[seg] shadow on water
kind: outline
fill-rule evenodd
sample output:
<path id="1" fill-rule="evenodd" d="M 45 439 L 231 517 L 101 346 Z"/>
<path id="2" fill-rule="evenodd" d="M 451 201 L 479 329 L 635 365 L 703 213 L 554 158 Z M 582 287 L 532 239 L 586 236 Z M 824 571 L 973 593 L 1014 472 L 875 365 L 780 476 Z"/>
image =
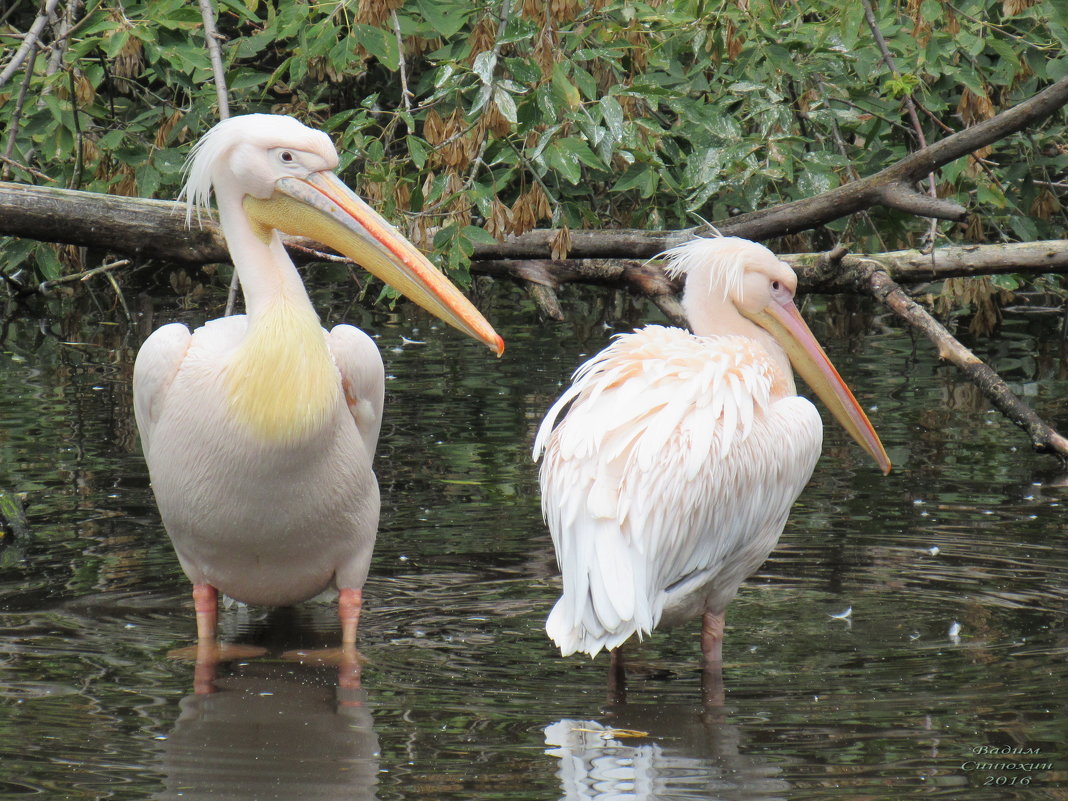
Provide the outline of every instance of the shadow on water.
<path id="1" fill-rule="evenodd" d="M 220 615 L 225 640 L 267 648 L 267 656 L 221 664 L 209 693 L 194 693 L 194 666 L 166 656 L 195 637 L 189 589 L 160 526 L 132 427 L 128 381 L 140 333 L 100 313 L 10 321 L 0 363 L 0 492 L 24 499 L 25 530 L 0 536 L 0 796 L 57 798 L 704 799 L 1064 798 L 1068 788 L 1068 536 L 1064 479 L 954 373 L 886 316 L 852 318 L 850 340 L 837 339 L 819 302 L 805 313 L 873 419 L 896 465 L 883 479 L 843 434 L 828 426 L 823 459 L 793 512 L 781 544 L 728 610 L 722 704 L 703 704 L 696 627 L 658 633 L 629 649 L 626 703 L 610 697 L 607 657 L 560 659 L 541 629 L 558 589 L 550 540 L 542 524 L 530 445 L 539 420 L 577 364 L 600 347 L 634 310 L 577 292 L 572 324 L 543 325 L 520 292 L 500 287 L 484 303 L 510 348 L 500 362 L 415 311 L 369 311 L 328 290 L 314 298 L 326 321 L 347 320 L 375 333 L 387 367 L 387 414 L 376 465 L 383 493 L 383 515 L 361 621 L 362 687 L 339 687 L 337 668 L 285 662 L 283 651 L 336 645 L 338 633 L 333 604 L 315 601 L 281 613 L 233 605 Z M 1068 383 L 1056 352 L 1055 321 L 1010 321 L 999 339 L 970 343 L 1048 418 L 1068 428 Z M 163 310 L 153 322 L 205 319 L 204 311 Z"/>

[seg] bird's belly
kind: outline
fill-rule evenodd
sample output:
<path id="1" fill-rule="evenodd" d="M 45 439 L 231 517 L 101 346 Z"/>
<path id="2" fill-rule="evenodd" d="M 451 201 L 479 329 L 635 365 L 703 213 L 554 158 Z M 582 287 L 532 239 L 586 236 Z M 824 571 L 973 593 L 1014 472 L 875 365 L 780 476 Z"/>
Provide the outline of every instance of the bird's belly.
<path id="1" fill-rule="evenodd" d="M 160 513 L 184 571 L 194 583 L 207 583 L 245 603 L 281 606 L 305 600 L 327 588 L 333 579 L 341 586 L 361 587 L 365 580 L 378 524 L 379 494 L 371 460 L 343 402 L 322 431 L 296 442 L 266 442 L 220 415 L 207 411 L 195 427 L 183 416 L 161 417 L 155 430 L 148 465 Z M 184 403 L 171 408 L 188 409 Z"/>

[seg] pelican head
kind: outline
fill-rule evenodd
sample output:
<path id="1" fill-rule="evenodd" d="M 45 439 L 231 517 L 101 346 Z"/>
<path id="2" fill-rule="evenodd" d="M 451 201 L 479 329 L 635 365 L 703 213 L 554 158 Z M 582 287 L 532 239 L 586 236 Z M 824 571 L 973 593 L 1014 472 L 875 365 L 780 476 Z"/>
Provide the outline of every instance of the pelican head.
<path id="1" fill-rule="evenodd" d="M 850 390 L 826 355 L 793 303 L 798 279 L 793 270 L 762 245 L 738 237 L 698 238 L 669 250 L 667 272 L 674 277 L 686 276 L 683 305 L 695 333 L 699 335 L 734 334 L 746 335 L 745 321 L 751 322 L 770 335 L 786 355 L 792 365 L 850 435 L 872 457 L 884 474 L 889 473 L 891 464 L 880 439 Z"/>
<path id="2" fill-rule="evenodd" d="M 334 173 L 339 159 L 329 136 L 287 116 L 254 114 L 229 118 L 217 124 L 196 144 L 186 165 L 187 179 L 182 195 L 188 200 L 187 221 L 209 208 L 210 195 L 214 189 L 222 225 L 232 249 L 248 232 L 280 253 L 278 232 L 309 237 L 338 250 L 445 322 L 486 344 L 500 356 L 504 348 L 503 340 L 461 292 L 408 240 L 353 192 Z"/>

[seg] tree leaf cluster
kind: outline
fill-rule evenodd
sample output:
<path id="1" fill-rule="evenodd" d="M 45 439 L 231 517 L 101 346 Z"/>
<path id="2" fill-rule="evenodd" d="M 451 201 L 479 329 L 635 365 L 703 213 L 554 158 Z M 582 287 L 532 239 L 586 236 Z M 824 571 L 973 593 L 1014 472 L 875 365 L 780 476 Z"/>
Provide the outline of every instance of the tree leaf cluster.
<path id="1" fill-rule="evenodd" d="M 921 144 L 905 112 L 905 98 L 913 100 L 927 142 L 991 116 L 1068 73 L 1068 6 L 1058 0 L 882 0 L 874 10 L 890 59 L 877 47 L 861 3 L 718 0 L 215 0 L 232 112 L 288 113 L 331 133 L 342 155 L 341 170 L 358 191 L 462 278 L 474 244 L 544 226 L 559 230 L 558 253 L 566 253 L 568 230 L 580 228 L 681 228 L 821 192 L 894 163 Z M 33 57 L 0 90 L 0 166 L 8 179 L 126 195 L 173 198 L 188 148 L 217 118 L 216 97 L 199 8 L 184 0 L 70 0 L 56 9 L 71 27 L 61 40 L 58 16 Z M 1015 136 L 938 172 L 937 191 L 975 211 L 967 228 L 942 223 L 941 233 L 959 242 L 1063 237 L 1067 219 L 1060 201 L 1068 168 L 1068 118 L 1063 111 L 1040 129 Z M 843 237 L 869 251 L 915 246 L 927 232 L 927 221 L 883 211 L 836 221 L 825 230 L 793 236 L 784 246 L 803 251 Z M 40 8 L 25 0 L 0 21 L 0 68 L 10 59 Z M 63 272 L 69 252 L 36 259 L 45 280 Z M 20 244 L 8 245 L 10 258 L 27 256 Z"/>

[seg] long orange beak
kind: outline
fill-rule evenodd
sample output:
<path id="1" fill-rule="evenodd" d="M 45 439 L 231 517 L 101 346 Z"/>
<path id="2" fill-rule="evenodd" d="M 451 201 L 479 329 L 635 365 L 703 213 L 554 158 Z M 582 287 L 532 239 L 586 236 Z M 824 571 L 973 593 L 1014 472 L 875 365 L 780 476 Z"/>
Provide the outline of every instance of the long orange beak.
<path id="1" fill-rule="evenodd" d="M 322 171 L 305 178 L 285 177 L 276 182 L 276 192 L 265 201 L 246 195 L 244 206 L 251 218 L 262 224 L 292 235 L 307 236 L 325 244 L 352 259 L 376 276 L 445 322 L 487 345 L 499 356 L 504 352 L 504 342 L 478 310 L 420 251 L 331 172 Z"/>
<path id="2" fill-rule="evenodd" d="M 767 330 L 784 348 L 794 368 L 824 403 L 838 421 L 853 438 L 875 461 L 884 474 L 890 473 L 892 465 L 878 436 L 866 415 L 808 327 L 792 300 L 782 302 L 774 301 L 763 310 L 755 314 L 742 312 L 751 320 Z"/>

